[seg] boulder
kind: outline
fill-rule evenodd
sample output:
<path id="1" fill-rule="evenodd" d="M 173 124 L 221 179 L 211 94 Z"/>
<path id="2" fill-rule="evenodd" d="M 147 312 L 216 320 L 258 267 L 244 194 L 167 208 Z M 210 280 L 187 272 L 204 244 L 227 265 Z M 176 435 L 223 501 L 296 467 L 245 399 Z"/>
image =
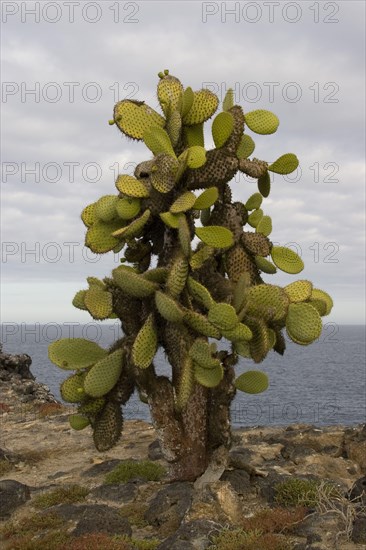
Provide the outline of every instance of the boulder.
<path id="1" fill-rule="evenodd" d="M 0 480 L 0 518 L 4 518 L 8 517 L 18 508 L 31 498 L 29 486 L 14 480 Z"/>

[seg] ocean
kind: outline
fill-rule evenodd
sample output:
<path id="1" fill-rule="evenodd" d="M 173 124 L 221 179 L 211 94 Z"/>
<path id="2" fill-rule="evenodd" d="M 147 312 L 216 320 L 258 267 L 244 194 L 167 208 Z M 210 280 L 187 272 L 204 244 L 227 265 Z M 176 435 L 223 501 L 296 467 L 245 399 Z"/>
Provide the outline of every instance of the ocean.
<path id="1" fill-rule="evenodd" d="M 308 423 L 318 426 L 343 424 L 350 426 L 366 422 L 365 326 L 351 325 L 340 325 L 330 322 L 324 324 L 322 335 L 316 342 L 308 346 L 300 346 L 287 339 L 287 348 L 283 357 L 271 351 L 262 363 L 257 365 L 242 357 L 236 368 L 237 374 L 254 369 L 264 370 L 269 376 L 271 385 L 266 392 L 256 395 L 249 395 L 238 391 L 232 406 L 232 424 L 234 428 L 256 426 L 276 426 L 297 423 Z M 82 337 L 96 342 L 106 348 L 122 335 L 118 323 L 110 324 L 93 322 L 84 325 L 72 322 L 30 325 L 11 323 L 2 324 L 0 340 L 3 344 L 3 351 L 10 353 L 26 353 L 32 357 L 31 370 L 38 382 L 45 383 L 60 401 L 59 384 L 71 373 L 60 369 L 49 361 L 47 350 L 50 343 L 62 337 Z M 123 410 L 125 418 L 151 421 L 148 406 L 139 401 L 135 393 Z M 169 367 L 160 349 L 154 361 L 158 374 L 169 374 Z M 219 347 L 225 347 L 225 342 L 220 342 Z"/>

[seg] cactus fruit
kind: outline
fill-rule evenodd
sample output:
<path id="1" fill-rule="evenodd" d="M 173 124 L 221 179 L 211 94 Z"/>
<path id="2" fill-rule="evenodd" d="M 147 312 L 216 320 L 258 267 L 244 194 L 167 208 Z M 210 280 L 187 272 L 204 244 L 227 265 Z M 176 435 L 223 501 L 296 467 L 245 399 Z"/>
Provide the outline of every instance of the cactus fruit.
<path id="1" fill-rule="evenodd" d="M 318 339 L 322 329 L 322 316 L 330 314 L 333 304 L 331 296 L 304 279 L 289 283 L 284 288 L 264 281 L 261 276 L 276 273 L 278 269 L 290 274 L 298 274 L 305 266 L 294 250 L 271 243 L 272 219 L 263 212 L 263 201 L 271 192 L 271 173 L 286 175 L 298 168 L 298 158 L 288 152 L 271 163 L 251 157 L 256 147 L 249 131 L 263 135 L 275 133 L 280 120 L 273 113 L 260 109 L 246 113 L 235 103 L 233 89 L 228 90 L 218 113 L 219 97 L 208 89 L 193 91 L 166 70 L 158 73 L 158 112 L 142 101 L 124 99 L 115 105 L 112 123 L 128 138 L 141 141 L 150 157 L 136 166 L 133 175 L 121 174 L 116 178 L 114 195 L 105 194 L 81 210 L 81 219 L 86 228 L 85 245 L 98 255 L 113 251 L 118 266 L 103 280 L 88 276 L 88 287 L 76 293 L 72 301 L 74 307 L 88 312 L 96 320 L 116 318 L 121 321 L 123 337 L 106 350 L 82 338 L 61 339 L 49 345 L 49 359 L 60 368 L 73 372 L 60 386 L 64 401 L 77 404 L 77 414 L 70 416 L 70 425 L 77 430 L 91 424 L 95 447 L 103 452 L 114 446 L 121 436 L 123 422 L 122 407 L 136 390 L 142 400 L 149 404 L 165 456 L 171 464 L 173 478 L 191 481 L 203 473 L 215 448 L 229 444 L 230 403 L 237 389 L 252 394 L 264 391 L 269 383 L 265 373 L 250 369 L 236 378 L 234 369 L 240 357 L 255 364 L 260 363 L 272 350 L 282 356 L 286 348 L 284 333 L 295 343 L 305 346 Z M 258 191 L 248 191 L 240 201 L 232 197 L 237 185 L 233 180 L 238 172 L 257 180 Z M 153 361 L 158 349 L 162 347 L 171 366 L 169 376 L 157 375 Z M 206 122 L 212 117 L 213 149 L 205 149 Z M 222 341 L 226 349 L 218 348 L 209 338 Z"/>

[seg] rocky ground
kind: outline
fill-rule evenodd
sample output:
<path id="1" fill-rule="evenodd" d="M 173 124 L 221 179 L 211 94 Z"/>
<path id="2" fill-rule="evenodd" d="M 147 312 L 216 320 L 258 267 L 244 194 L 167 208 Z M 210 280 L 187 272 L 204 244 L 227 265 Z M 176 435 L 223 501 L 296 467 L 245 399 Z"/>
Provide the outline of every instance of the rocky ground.
<path id="1" fill-rule="evenodd" d="M 228 462 L 194 483 L 168 483 L 159 473 L 164 464 L 152 425 L 138 420 L 125 422 L 123 439 L 115 448 L 102 454 L 95 450 L 89 427 L 80 432 L 73 431 L 68 424 L 68 414 L 73 410 L 60 405 L 43 386 L 39 386 L 29 372 L 29 356 L 9 356 L 0 352 L 0 547 L 6 550 L 117 549 L 201 550 L 210 548 L 220 550 L 287 550 L 364 549 L 366 545 L 366 426 L 349 427 L 335 426 L 320 429 L 307 425 L 280 427 L 260 427 L 236 430 Z M 125 476 L 108 483 L 105 476 L 118 466 L 124 470 Z"/>

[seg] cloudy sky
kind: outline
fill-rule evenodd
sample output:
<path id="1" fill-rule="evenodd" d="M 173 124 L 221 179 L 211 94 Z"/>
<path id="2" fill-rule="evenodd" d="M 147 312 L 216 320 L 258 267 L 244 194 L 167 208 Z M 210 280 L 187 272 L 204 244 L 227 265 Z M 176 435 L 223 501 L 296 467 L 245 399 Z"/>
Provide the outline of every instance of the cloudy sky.
<path id="1" fill-rule="evenodd" d="M 296 249 L 306 263 L 300 278 L 309 279 L 332 295 L 336 306 L 327 321 L 342 324 L 364 324 L 364 209 L 365 205 L 364 138 L 364 26 L 365 6 L 364 1 L 310 2 L 134 2 L 79 2 L 2 2 L 2 170 L 1 193 L 2 217 L 2 322 L 38 322 L 89 321 L 91 317 L 70 305 L 75 292 L 84 287 L 87 275 L 106 276 L 119 262 L 111 253 L 98 258 L 83 247 L 85 230 L 79 215 L 84 206 L 104 195 L 115 192 L 114 182 L 118 173 L 132 173 L 136 163 L 151 157 L 143 144 L 127 140 L 116 128 L 108 125 L 115 102 L 128 97 L 145 101 L 156 109 L 157 72 L 167 68 L 184 83 L 196 90 L 207 86 L 222 98 L 229 87 L 234 88 L 236 101 L 247 111 L 261 108 L 274 111 L 281 121 L 276 135 L 254 137 L 257 147 L 254 155 L 270 162 L 286 152 L 295 152 L 301 161 L 296 175 L 274 177 L 271 196 L 263 202 L 264 212 L 273 218 L 272 241 Z M 232 183 L 236 199 L 245 201 L 256 189 L 255 181 L 241 175 Z M 279 274 L 266 280 L 283 285 L 295 280 L 294 276 Z M 212 147 L 209 122 L 206 147 Z"/>

